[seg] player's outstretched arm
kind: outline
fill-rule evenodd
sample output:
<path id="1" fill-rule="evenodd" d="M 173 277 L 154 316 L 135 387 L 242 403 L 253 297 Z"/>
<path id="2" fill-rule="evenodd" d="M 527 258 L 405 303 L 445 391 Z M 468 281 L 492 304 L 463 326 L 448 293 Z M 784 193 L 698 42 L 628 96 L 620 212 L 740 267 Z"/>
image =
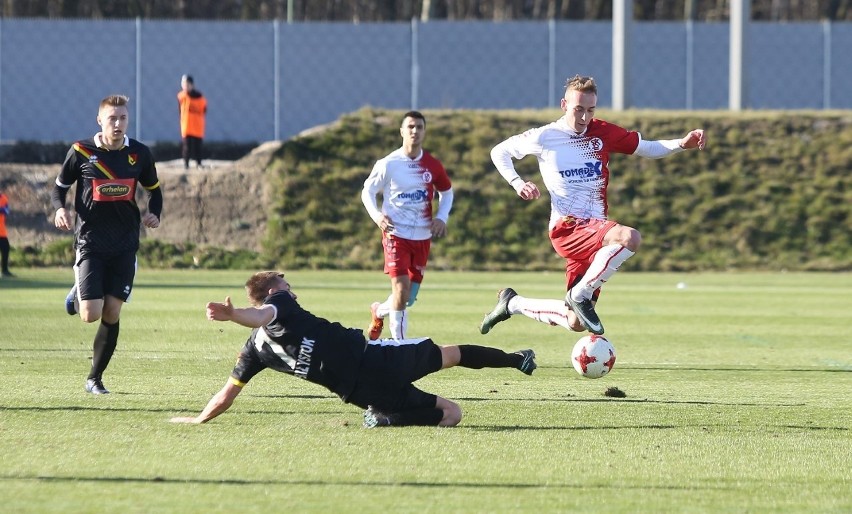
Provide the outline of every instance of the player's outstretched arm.
<path id="1" fill-rule="evenodd" d="M 227 410 L 241 391 L 242 387 L 236 385 L 229 379 L 225 386 L 215 395 L 211 399 L 203 410 L 198 416 L 192 417 L 174 417 L 169 420 L 173 423 L 184 423 L 197 424 L 204 423 L 216 417 Z"/>
<path id="2" fill-rule="evenodd" d="M 206 305 L 206 314 L 208 319 L 212 321 L 230 321 L 251 328 L 256 328 L 267 325 L 273 320 L 276 312 L 274 307 L 266 304 L 258 307 L 238 308 L 234 307 L 229 296 L 222 303 L 216 302 L 211 302 Z"/>
<path id="3" fill-rule="evenodd" d="M 705 133 L 703 129 L 695 129 L 690 132 L 680 140 L 680 147 L 684 149 L 691 149 L 696 148 L 700 150 L 703 150 L 706 144 Z"/>
<path id="4" fill-rule="evenodd" d="M 685 136 L 679 139 L 661 140 L 640 140 L 634 154 L 641 157 L 653 159 L 659 159 L 675 153 L 681 152 L 685 150 L 696 149 L 703 150 L 706 143 L 706 137 L 703 129 L 695 129 L 686 134 Z"/>

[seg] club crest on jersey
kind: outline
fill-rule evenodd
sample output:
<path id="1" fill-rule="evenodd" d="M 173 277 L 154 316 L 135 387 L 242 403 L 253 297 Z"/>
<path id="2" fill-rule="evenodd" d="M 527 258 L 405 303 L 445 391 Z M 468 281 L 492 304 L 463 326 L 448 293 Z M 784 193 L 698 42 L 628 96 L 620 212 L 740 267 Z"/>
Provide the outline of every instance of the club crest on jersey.
<path id="1" fill-rule="evenodd" d="M 138 155 L 136 154 L 128 154 L 128 164 L 132 166 L 136 164 L 137 162 Z"/>
<path id="2" fill-rule="evenodd" d="M 432 182 L 433 177 L 430 171 L 427 170 L 422 173 L 422 178 L 424 183 L 428 184 Z"/>
<path id="3" fill-rule="evenodd" d="M 589 139 L 588 143 L 590 150 L 597 152 L 602 150 L 603 148 L 603 143 L 601 139 L 596 137 Z"/>

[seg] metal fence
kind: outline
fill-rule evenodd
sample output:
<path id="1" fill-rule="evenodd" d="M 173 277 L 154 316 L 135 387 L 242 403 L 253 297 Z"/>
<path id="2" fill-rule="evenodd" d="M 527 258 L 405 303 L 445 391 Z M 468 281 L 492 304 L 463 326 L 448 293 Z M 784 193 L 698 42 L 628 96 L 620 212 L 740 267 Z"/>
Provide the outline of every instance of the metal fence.
<path id="1" fill-rule="evenodd" d="M 209 103 L 207 140 L 245 142 L 284 139 L 367 105 L 395 109 L 512 109 L 557 107 L 565 78 L 578 73 L 595 76 L 599 83 L 599 107 L 612 106 L 612 22 L 575 21 L 525 22 L 332 23 L 228 22 L 205 21 L 0 19 L 0 141 L 68 142 L 94 133 L 97 104 L 107 94 L 122 93 L 131 95 L 131 136 L 149 143 L 179 139 L 176 95 L 181 74 L 190 73 Z M 852 109 L 852 23 L 805 22 L 801 23 L 748 23 L 744 109 Z M 728 109 L 729 28 L 727 23 L 634 22 L 630 31 L 627 104 L 638 109 Z"/>

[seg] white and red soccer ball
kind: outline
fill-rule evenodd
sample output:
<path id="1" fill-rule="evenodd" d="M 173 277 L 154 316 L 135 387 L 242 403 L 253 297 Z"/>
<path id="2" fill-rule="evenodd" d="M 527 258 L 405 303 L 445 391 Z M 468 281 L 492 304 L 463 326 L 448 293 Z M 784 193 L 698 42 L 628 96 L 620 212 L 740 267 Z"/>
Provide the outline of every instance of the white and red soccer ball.
<path id="1" fill-rule="evenodd" d="M 605 337 L 598 335 L 590 334 L 579 339 L 573 348 L 571 357 L 572 365 L 579 374 L 586 378 L 595 379 L 602 377 L 609 373 L 614 366 L 616 360 L 616 356 L 614 347 Z"/>

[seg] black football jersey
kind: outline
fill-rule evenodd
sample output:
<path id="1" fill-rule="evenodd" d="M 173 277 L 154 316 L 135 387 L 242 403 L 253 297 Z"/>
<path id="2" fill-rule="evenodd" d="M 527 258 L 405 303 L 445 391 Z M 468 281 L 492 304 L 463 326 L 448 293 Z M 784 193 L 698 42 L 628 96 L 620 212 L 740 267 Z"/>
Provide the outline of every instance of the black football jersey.
<path id="1" fill-rule="evenodd" d="M 134 139 L 126 138 L 124 146 L 118 150 L 110 150 L 96 145 L 95 138 L 74 143 L 67 154 L 57 181 L 65 186 L 72 186 L 76 181 L 75 206 L 77 217 L 75 229 L 75 247 L 83 253 L 102 253 L 115 254 L 138 250 L 141 219 L 140 211 L 136 201 L 137 183 L 149 191 L 159 188 L 159 182 L 154 161 L 149 148 Z"/>
<path id="2" fill-rule="evenodd" d="M 267 368 L 293 375 L 325 387 L 345 400 L 354 386 L 367 342 L 361 330 L 344 327 L 340 324 L 316 316 L 304 309 L 286 291 L 279 291 L 267 297 L 264 303 L 272 305 L 278 310 L 275 317 L 268 325 L 253 330 L 241 352 L 232 374 L 233 378 L 243 383 L 248 382 L 254 375 Z"/>

